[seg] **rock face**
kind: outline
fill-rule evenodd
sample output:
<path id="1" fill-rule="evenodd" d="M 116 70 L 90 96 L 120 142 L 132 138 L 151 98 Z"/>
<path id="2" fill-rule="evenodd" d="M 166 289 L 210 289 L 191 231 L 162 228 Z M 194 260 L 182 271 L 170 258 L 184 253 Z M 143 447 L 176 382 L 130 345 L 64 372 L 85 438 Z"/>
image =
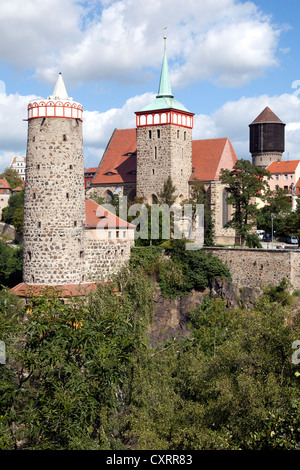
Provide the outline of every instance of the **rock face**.
<path id="1" fill-rule="evenodd" d="M 220 298 L 225 301 L 227 308 L 237 308 L 242 306 L 251 307 L 262 291 L 258 288 L 240 288 L 226 279 L 215 279 L 209 289 L 201 292 L 197 291 L 193 291 L 183 298 L 177 297 L 171 301 L 164 298 L 158 289 L 154 298 L 154 315 L 152 324 L 149 327 L 149 336 L 150 344 L 154 347 L 160 345 L 166 341 L 178 338 L 188 338 L 190 335 L 189 320 L 190 322 L 190 311 L 201 304 L 205 295 L 209 294 L 214 298 Z"/>
<path id="2" fill-rule="evenodd" d="M 149 336 L 151 345 L 155 346 L 173 338 L 182 337 L 189 337 L 190 331 L 188 324 L 190 320 L 189 311 L 202 303 L 204 296 L 209 290 L 206 291 L 202 292 L 193 291 L 183 298 L 177 297 L 174 300 L 170 301 L 164 298 L 158 290 L 156 293 L 154 299 L 154 316 L 153 321 L 149 328 Z"/>

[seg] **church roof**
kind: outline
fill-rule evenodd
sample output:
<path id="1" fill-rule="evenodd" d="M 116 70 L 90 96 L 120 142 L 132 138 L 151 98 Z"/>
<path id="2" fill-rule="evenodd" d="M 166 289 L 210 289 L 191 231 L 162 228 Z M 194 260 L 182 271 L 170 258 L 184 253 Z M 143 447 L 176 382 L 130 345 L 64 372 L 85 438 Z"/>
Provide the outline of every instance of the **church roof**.
<path id="1" fill-rule="evenodd" d="M 279 123 L 283 124 L 281 120 L 277 117 L 269 107 L 266 107 L 257 117 L 252 123 L 252 124 L 263 123 Z"/>
<path id="2" fill-rule="evenodd" d="M 218 138 L 214 139 L 205 139 L 192 141 L 192 162 L 193 172 L 191 176 L 190 181 L 197 179 L 204 181 L 215 181 L 219 180 L 220 173 L 222 168 L 231 170 L 233 166 L 237 161 L 237 157 L 233 147 L 229 139 L 227 138 Z"/>
<path id="3" fill-rule="evenodd" d="M 102 158 L 95 176 L 91 183 L 94 184 L 110 184 L 131 183 L 136 181 L 135 171 L 136 173 L 136 156 L 137 144 L 136 129 L 115 129 Z"/>
<path id="4" fill-rule="evenodd" d="M 131 129 L 117 130 L 116 128 L 110 141 L 94 178 L 91 183 L 92 188 L 94 184 L 109 185 L 115 185 L 127 183 L 136 183 L 136 152 L 137 146 L 136 133 L 136 129 Z M 227 168 L 231 170 L 237 159 L 233 146 L 228 138 L 220 138 L 218 139 L 208 139 L 192 141 L 192 166 L 194 170 L 190 177 L 190 181 L 197 179 L 204 181 L 211 181 L 218 180 L 221 168 Z"/>

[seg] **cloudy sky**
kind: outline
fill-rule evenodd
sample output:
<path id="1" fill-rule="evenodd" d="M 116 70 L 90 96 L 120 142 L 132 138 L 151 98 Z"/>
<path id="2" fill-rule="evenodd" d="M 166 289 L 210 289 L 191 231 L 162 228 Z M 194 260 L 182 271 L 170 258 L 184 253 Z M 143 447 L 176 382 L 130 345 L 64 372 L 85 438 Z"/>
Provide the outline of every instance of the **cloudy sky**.
<path id="1" fill-rule="evenodd" d="M 13 154 L 26 152 L 27 126 L 27 103 L 36 97 L 47 97 L 52 94 L 58 74 L 62 73 L 69 96 L 84 106 L 84 154 L 86 167 L 97 166 L 114 128 L 135 128 L 135 112 L 150 102 L 157 93 L 163 52 L 163 36 L 167 30 L 167 51 L 173 95 L 195 115 L 193 139 L 230 137 L 239 158 L 249 158 L 248 126 L 265 107 L 269 106 L 286 125 L 286 149 L 283 159 L 300 159 L 300 35 L 299 31 L 300 9 L 298 0 L 152 0 L 15 0 L 0 0 L 0 171 L 8 166 Z"/>

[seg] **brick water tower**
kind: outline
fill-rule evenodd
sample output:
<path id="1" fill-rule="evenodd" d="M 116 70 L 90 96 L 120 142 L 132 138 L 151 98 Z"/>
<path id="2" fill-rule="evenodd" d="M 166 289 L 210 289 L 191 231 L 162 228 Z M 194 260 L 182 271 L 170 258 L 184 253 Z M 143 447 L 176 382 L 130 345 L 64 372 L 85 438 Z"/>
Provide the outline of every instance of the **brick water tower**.
<path id="1" fill-rule="evenodd" d="M 85 280 L 84 257 L 84 223 L 85 219 L 84 174 L 82 131 L 82 106 L 71 99 L 68 95 L 60 73 L 53 94 L 46 99 L 40 99 L 30 102 L 28 106 L 28 118 L 27 161 L 24 210 L 23 247 L 23 282 L 35 285 L 51 285 L 78 284 Z"/>
<path id="2" fill-rule="evenodd" d="M 252 164 L 259 167 L 266 167 L 273 162 L 281 161 L 285 146 L 285 124 L 273 113 L 269 107 L 266 107 L 249 126 L 250 130 L 250 152 L 252 155 Z"/>

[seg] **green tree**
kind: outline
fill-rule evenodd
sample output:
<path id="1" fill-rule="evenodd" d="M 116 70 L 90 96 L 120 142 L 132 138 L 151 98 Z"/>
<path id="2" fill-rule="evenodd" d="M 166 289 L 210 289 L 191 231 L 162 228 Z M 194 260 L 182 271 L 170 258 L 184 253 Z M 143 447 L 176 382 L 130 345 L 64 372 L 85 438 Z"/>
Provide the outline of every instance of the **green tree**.
<path id="1" fill-rule="evenodd" d="M 169 175 L 167 179 L 164 183 L 163 188 L 159 193 L 158 196 L 158 200 L 159 204 L 167 204 L 170 208 L 176 201 L 177 195 L 176 190 L 177 192 L 176 187 L 173 183 L 172 179 Z"/>
<path id="2" fill-rule="evenodd" d="M 277 185 L 274 191 L 269 190 L 266 193 L 265 205 L 258 211 L 257 216 L 257 224 L 258 228 L 265 230 L 266 233 L 271 233 L 272 225 L 272 216 L 273 218 L 273 229 L 278 236 L 285 236 L 290 217 L 292 213 L 292 206 L 290 197 L 285 190 L 281 188 Z"/>
<path id="3" fill-rule="evenodd" d="M 226 185 L 226 188 L 229 193 L 227 203 L 233 205 L 234 211 L 231 219 L 226 225 L 235 229 L 240 236 L 241 240 L 241 246 L 245 246 L 247 238 L 251 237 L 251 232 L 256 226 L 256 219 L 258 212 L 256 198 L 265 199 L 265 193 L 268 187 L 265 177 L 271 174 L 263 168 L 256 167 L 250 163 L 250 161 L 241 159 L 237 161 L 232 170 L 222 169 L 220 179 L 222 183 Z"/>
<path id="4" fill-rule="evenodd" d="M 1 241 L 0 242 L 0 285 L 11 287 L 21 282 L 22 278 L 22 247 L 14 248 Z"/>
<path id="5" fill-rule="evenodd" d="M 183 204 L 192 204 L 193 222 L 195 224 L 196 206 L 198 204 L 204 206 L 204 244 L 207 246 L 214 246 L 214 230 L 213 211 L 210 206 L 210 203 L 206 188 L 205 187 L 205 183 L 197 179 L 191 184 L 190 198 L 184 201 Z"/>
<path id="6" fill-rule="evenodd" d="M 24 188 L 21 192 L 11 195 L 9 199 L 8 206 L 3 209 L 2 214 L 2 219 L 4 222 L 15 226 L 17 233 L 22 234 L 23 228 L 23 221 L 24 199 Z"/>

